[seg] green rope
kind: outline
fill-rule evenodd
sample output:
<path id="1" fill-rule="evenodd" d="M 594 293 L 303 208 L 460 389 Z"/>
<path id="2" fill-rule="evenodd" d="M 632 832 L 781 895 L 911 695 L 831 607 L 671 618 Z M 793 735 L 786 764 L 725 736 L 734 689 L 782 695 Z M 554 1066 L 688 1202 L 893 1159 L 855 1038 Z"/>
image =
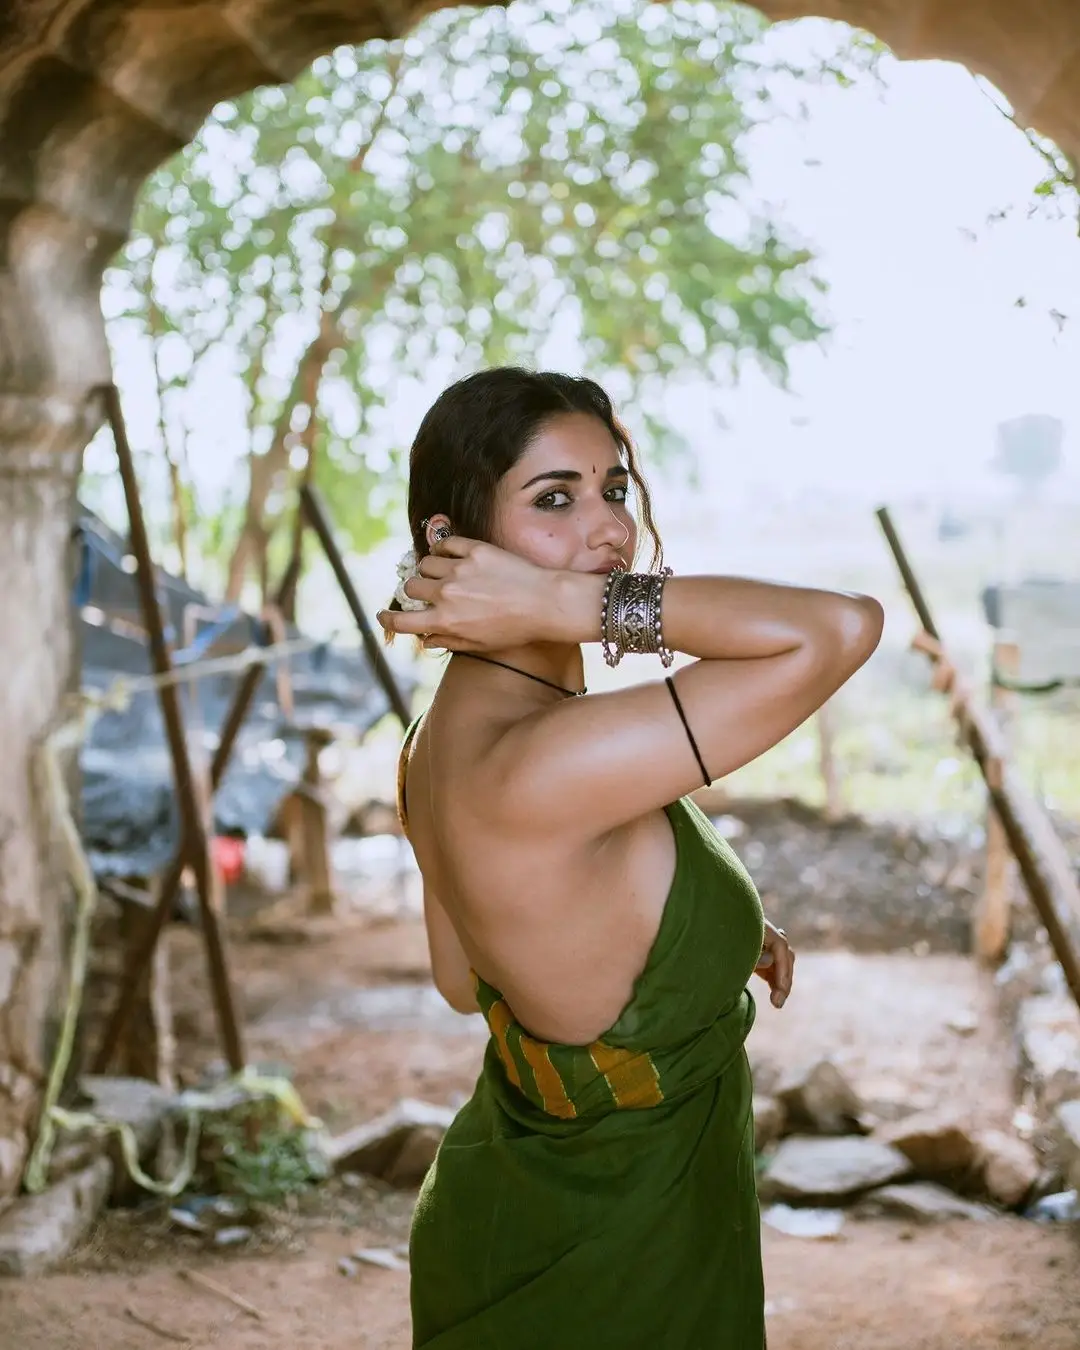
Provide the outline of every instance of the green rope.
<path id="1" fill-rule="evenodd" d="M 38 796 L 59 831 L 77 901 L 68 986 L 57 1046 L 51 1063 L 43 1100 L 39 1128 L 22 1181 L 26 1190 L 33 1194 L 45 1189 L 48 1167 L 55 1141 L 55 1112 L 71 1060 L 89 956 L 92 923 L 99 894 L 76 827 L 60 761 L 61 752 L 74 749 L 82 741 L 98 708 L 94 708 L 85 700 L 79 698 L 75 715 L 67 718 L 45 738 L 35 759 Z"/>
<path id="2" fill-rule="evenodd" d="M 1057 678 L 1038 683 L 1026 683 L 1002 673 L 996 669 L 991 672 L 991 682 L 993 686 L 1008 692 L 1031 695 L 1048 694 L 1066 688 L 1080 687 L 1080 678 Z"/>
<path id="3" fill-rule="evenodd" d="M 139 1143 L 133 1127 L 127 1122 L 96 1115 L 90 1112 L 76 1112 L 55 1107 L 51 1113 L 51 1122 L 57 1127 L 74 1132 L 88 1131 L 100 1137 L 115 1133 L 119 1139 L 122 1158 L 129 1176 L 142 1188 L 156 1195 L 171 1198 L 182 1194 L 193 1178 L 197 1161 L 200 1132 L 200 1120 L 198 1112 L 192 1110 L 185 1113 L 187 1126 L 183 1158 L 174 1176 L 168 1181 L 160 1181 L 150 1176 L 142 1169 L 139 1159 Z"/>
<path id="4" fill-rule="evenodd" d="M 139 1164 L 137 1138 L 128 1123 L 85 1112 L 70 1112 L 57 1105 L 70 1066 L 89 959 L 92 925 L 99 893 L 79 835 L 61 765 L 61 755 L 76 748 L 85 737 L 94 718 L 107 708 L 119 706 L 129 696 L 131 685 L 119 681 L 106 694 L 73 699 L 75 711 L 53 728 L 40 745 L 33 764 L 34 786 L 42 808 L 58 829 L 76 899 L 76 913 L 70 959 L 70 972 L 60 1030 L 43 1097 L 38 1132 L 22 1179 L 25 1190 L 33 1195 L 45 1189 L 58 1128 L 118 1135 L 124 1163 L 133 1179 L 148 1191 L 164 1196 L 177 1196 L 190 1182 L 196 1164 L 200 1115 L 220 1108 L 223 1094 L 238 1087 L 254 1096 L 273 1097 L 295 1124 L 318 1132 L 323 1123 L 308 1115 L 293 1085 L 287 1079 L 264 1077 L 248 1069 L 208 1093 L 188 1092 L 181 1099 L 188 1123 L 184 1160 L 172 1180 L 160 1183 L 147 1175 Z"/>

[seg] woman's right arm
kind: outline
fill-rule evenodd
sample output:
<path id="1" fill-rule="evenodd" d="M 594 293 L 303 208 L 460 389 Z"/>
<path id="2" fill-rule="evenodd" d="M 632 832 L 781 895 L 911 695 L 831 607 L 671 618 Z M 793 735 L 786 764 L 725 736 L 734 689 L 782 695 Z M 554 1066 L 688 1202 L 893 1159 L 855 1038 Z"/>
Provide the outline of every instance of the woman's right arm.
<path id="1" fill-rule="evenodd" d="M 738 578 L 698 576 L 668 579 L 663 594 L 662 629 L 667 646 L 699 659 L 673 676 L 683 709 L 711 780 L 722 778 L 782 740 L 816 710 L 864 663 L 879 642 L 883 620 L 881 606 L 870 597 Z M 667 686 L 659 681 L 578 700 L 569 700 L 512 725 L 493 747 L 484 769 L 490 800 L 511 828 L 550 828 L 569 837 L 595 838 L 702 785 L 702 776 Z M 537 641 L 566 645 L 599 641 L 605 575 L 546 571 L 489 544 L 453 538 L 440 544 L 430 579 L 411 584 L 433 605 L 422 614 L 379 616 L 397 631 L 434 633 L 433 646 L 479 651 Z"/>
<path id="2" fill-rule="evenodd" d="M 864 661 L 878 643 L 883 614 L 877 601 L 865 596 L 737 577 L 693 576 L 668 578 L 663 591 L 662 622 L 664 641 L 670 648 L 701 659 L 726 661 L 780 658 L 839 643 L 851 656 L 865 646 Z M 559 572 L 536 623 L 550 641 L 576 643 L 599 640 L 600 613 L 607 577 L 600 575 Z M 841 682 L 862 662 L 858 659 Z"/>
<path id="3" fill-rule="evenodd" d="M 672 678 L 710 780 L 722 778 L 778 743 L 812 714 L 867 660 L 880 639 L 884 615 L 878 602 L 865 596 L 735 578 L 704 577 L 670 578 L 665 585 L 662 614 L 664 641 L 671 648 L 700 658 Z M 559 831 L 603 833 L 702 786 L 702 775 L 668 689 L 662 682 L 651 683 L 566 703 L 510 729 L 492 755 L 493 798 L 521 821 L 542 822 Z M 540 632 L 551 642 L 598 641 L 604 576 L 559 574 L 546 615 L 538 616 Z"/>

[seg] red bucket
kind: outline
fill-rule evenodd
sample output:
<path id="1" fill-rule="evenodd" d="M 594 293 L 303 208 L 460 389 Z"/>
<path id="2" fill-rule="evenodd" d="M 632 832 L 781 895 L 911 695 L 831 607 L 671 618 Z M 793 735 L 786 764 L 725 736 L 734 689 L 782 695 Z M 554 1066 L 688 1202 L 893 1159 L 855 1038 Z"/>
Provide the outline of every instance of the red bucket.
<path id="1" fill-rule="evenodd" d="M 215 865 L 224 882 L 228 885 L 234 884 L 242 878 L 245 868 L 245 840 L 230 836 L 215 836 L 212 841 L 211 854 Z"/>

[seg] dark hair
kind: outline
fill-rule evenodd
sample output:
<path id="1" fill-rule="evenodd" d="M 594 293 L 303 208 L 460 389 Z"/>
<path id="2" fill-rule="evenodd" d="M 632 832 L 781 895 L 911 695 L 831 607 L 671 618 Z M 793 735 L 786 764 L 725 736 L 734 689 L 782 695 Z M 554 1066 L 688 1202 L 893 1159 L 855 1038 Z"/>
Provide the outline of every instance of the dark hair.
<path id="1" fill-rule="evenodd" d="M 498 367 L 471 375 L 446 388 L 427 412 L 411 447 L 409 465 L 408 517 L 413 549 L 418 560 L 428 552 L 424 521 L 437 514 L 447 514 L 459 536 L 490 541 L 496 486 L 553 418 L 572 413 L 586 413 L 602 421 L 624 453 L 627 472 L 637 491 L 637 520 L 652 540 L 652 566 L 662 561 L 662 543 L 655 525 L 648 488 L 638 468 L 632 441 L 618 418 L 608 394 L 593 380 L 552 372 L 536 372 L 514 367 Z"/>

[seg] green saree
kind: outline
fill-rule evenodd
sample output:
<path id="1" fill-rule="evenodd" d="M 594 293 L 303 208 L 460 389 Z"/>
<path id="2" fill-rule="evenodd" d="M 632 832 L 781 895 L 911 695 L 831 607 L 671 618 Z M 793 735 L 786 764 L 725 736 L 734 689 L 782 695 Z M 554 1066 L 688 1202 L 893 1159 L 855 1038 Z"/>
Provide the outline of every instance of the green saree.
<path id="1" fill-rule="evenodd" d="M 413 1350 L 762 1350 L 765 1337 L 759 1218 L 755 1182 L 751 1079 L 744 1044 L 755 1014 L 746 985 L 763 947 L 763 915 L 756 889 L 734 853 L 698 808 L 685 799 L 668 808 L 677 846 L 676 870 L 660 928 L 631 1000 L 611 1030 L 590 1047 L 550 1044 L 530 1038 L 496 990 L 478 980 L 478 995 L 491 1035 L 475 1094 L 454 1119 L 418 1197 L 411 1237 Z"/>

